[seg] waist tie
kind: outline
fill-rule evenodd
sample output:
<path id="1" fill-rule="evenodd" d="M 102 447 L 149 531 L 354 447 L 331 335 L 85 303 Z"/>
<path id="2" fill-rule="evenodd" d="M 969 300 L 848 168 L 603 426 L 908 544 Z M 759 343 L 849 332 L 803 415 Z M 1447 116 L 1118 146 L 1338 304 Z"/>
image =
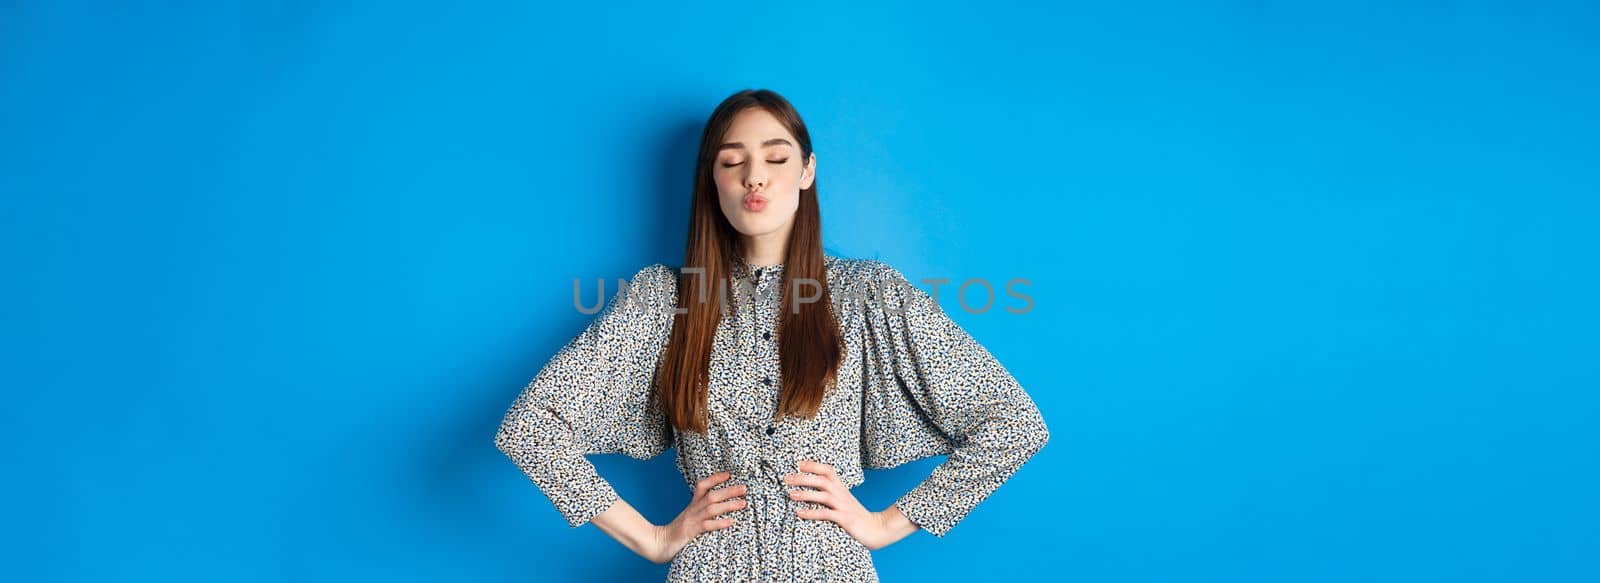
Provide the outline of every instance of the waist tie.
<path id="1" fill-rule="evenodd" d="M 797 471 L 792 461 L 782 464 L 763 458 L 734 472 L 729 483 L 746 485 L 744 516 L 740 542 L 746 550 L 745 555 L 755 558 L 749 566 L 750 576 L 762 580 L 786 580 L 792 576 L 792 546 L 798 543 L 795 523 L 799 518 L 793 514 L 796 501 L 789 499 L 790 490 L 797 487 L 782 483 L 783 475 Z"/>

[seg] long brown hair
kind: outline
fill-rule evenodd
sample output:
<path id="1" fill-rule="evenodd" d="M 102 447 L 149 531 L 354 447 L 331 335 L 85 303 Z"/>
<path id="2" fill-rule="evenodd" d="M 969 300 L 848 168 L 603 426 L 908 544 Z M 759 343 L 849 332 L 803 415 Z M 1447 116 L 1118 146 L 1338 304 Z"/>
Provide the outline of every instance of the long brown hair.
<path id="1" fill-rule="evenodd" d="M 679 313 L 674 314 L 671 333 L 658 376 L 658 397 L 671 424 L 681 431 L 705 432 L 710 361 L 715 333 L 723 316 L 723 289 L 730 295 L 734 287 L 729 278 L 736 262 L 745 261 L 741 237 L 721 211 L 712 168 L 720 143 L 736 114 L 750 107 L 760 107 L 775 116 L 798 141 L 802 167 L 813 152 L 808 130 L 788 100 L 771 90 L 746 90 L 730 95 L 713 110 L 702 135 L 694 181 L 684 267 L 679 276 L 678 297 Z M 780 359 L 780 401 L 774 419 L 789 415 L 810 418 L 817 413 L 842 357 L 842 337 L 833 313 L 827 281 L 815 176 L 809 188 L 799 191 L 799 203 L 785 253 L 777 339 Z M 820 299 L 796 305 L 796 279 L 820 283 Z M 688 268 L 703 268 L 703 273 L 688 272 Z"/>

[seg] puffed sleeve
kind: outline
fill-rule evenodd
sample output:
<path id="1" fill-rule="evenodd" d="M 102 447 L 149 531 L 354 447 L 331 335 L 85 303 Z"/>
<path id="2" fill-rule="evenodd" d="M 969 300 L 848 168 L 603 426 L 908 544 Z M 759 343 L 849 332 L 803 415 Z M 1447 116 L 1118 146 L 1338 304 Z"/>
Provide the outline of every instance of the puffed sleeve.
<path id="1" fill-rule="evenodd" d="M 496 445 L 547 496 L 572 528 L 580 526 L 611 506 L 619 498 L 615 491 L 584 455 L 621 453 L 640 460 L 653 458 L 671 446 L 673 433 L 652 391 L 657 366 L 670 332 L 672 310 L 676 304 L 675 272 L 659 262 L 641 269 L 608 302 L 583 331 L 563 346 L 511 403 L 495 438 Z"/>
<path id="2" fill-rule="evenodd" d="M 1003 365 L 946 314 L 929 294 L 911 284 L 900 271 L 880 261 L 872 261 L 867 278 L 866 312 L 869 376 L 873 378 L 863 396 L 864 467 L 884 468 L 935 455 L 950 455 L 929 477 L 894 503 L 901 512 L 922 529 L 941 538 L 1048 442 L 1048 430 L 1034 402 Z"/>

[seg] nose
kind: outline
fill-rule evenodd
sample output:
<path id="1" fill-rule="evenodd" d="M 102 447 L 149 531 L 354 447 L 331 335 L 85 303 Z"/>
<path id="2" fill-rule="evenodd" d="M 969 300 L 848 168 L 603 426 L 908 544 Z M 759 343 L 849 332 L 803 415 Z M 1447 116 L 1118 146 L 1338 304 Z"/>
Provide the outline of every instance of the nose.
<path id="1" fill-rule="evenodd" d="M 752 170 L 745 176 L 745 185 L 747 189 L 752 191 L 764 189 L 768 179 L 763 171 Z"/>

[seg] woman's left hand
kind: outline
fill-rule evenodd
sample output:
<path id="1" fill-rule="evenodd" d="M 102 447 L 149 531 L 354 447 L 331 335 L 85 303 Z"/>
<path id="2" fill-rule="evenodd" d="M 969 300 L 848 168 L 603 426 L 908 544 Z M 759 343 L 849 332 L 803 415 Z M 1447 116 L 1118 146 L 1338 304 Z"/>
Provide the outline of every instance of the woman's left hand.
<path id="1" fill-rule="evenodd" d="M 796 510 L 798 517 L 806 519 L 825 520 L 836 523 L 855 539 L 870 550 L 876 550 L 893 543 L 915 531 L 916 527 L 893 506 L 885 512 L 870 512 L 862 505 L 842 482 L 831 465 L 802 459 L 798 464 L 799 473 L 787 474 L 783 483 L 811 488 L 793 490 L 788 494 L 791 499 L 817 503 L 824 507 L 813 509 L 801 508 Z"/>

